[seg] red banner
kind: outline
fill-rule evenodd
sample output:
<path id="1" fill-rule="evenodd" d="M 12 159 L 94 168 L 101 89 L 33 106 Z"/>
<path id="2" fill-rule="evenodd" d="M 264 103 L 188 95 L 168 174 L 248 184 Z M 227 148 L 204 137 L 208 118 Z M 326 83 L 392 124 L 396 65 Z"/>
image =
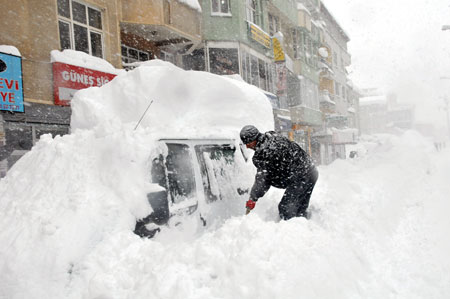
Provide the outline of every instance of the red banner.
<path id="1" fill-rule="evenodd" d="M 117 75 L 71 65 L 58 62 L 53 62 L 53 74 L 54 100 L 56 105 L 60 105 L 69 106 L 75 92 L 82 89 L 94 86 L 101 86 L 112 80 Z"/>

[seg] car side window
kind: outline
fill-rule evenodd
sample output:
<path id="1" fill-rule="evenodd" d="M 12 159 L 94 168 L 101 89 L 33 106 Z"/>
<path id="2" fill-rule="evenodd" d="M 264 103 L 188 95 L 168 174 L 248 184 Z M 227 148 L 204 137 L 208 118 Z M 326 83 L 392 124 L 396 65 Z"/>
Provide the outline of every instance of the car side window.
<path id="1" fill-rule="evenodd" d="M 168 154 L 166 159 L 167 175 L 170 195 L 173 203 L 179 203 L 187 199 L 193 198 L 195 195 L 195 181 L 192 160 L 189 151 L 189 147 L 184 144 L 167 144 L 168 148 Z"/>

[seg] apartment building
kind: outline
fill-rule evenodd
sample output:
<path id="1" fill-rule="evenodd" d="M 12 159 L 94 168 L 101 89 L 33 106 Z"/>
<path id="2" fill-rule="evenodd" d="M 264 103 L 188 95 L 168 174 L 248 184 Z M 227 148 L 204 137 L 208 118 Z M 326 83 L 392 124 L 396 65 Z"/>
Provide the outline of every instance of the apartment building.
<path id="1" fill-rule="evenodd" d="M 315 136 L 320 146 L 320 154 L 322 163 L 327 164 L 338 158 L 344 158 L 347 156 L 345 145 L 356 143 L 357 136 L 359 135 L 358 128 L 359 123 L 357 114 L 359 101 L 358 100 L 359 93 L 349 81 L 347 69 L 351 62 L 351 58 L 347 48 L 347 44 L 350 40 L 348 35 L 333 16 L 323 4 L 320 8 L 318 23 L 322 30 L 321 45 L 319 51 L 320 60 L 319 64 L 320 72 L 320 104 L 323 115 L 323 127 L 321 131 L 316 132 Z"/>

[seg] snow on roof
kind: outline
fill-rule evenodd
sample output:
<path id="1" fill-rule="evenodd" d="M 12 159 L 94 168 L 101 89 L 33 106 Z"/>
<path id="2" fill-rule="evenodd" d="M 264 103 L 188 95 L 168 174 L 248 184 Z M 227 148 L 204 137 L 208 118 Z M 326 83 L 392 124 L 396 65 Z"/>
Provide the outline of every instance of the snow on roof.
<path id="1" fill-rule="evenodd" d="M 258 88 L 241 81 L 204 72 L 192 71 L 186 71 L 177 67 L 170 63 L 159 60 L 152 60 L 144 63 L 138 68 L 116 77 L 108 84 L 101 88 L 90 88 L 77 92 L 72 102 L 72 119 L 71 124 L 73 129 L 91 129 L 99 127 L 109 131 L 125 126 L 134 126 L 151 101 L 155 100 L 139 127 L 149 129 L 163 138 L 174 137 L 202 137 L 225 133 L 230 137 L 236 137 L 243 125 L 253 124 L 261 130 L 268 130 L 273 129 L 273 118 L 271 105 L 262 91 Z"/>
<path id="2" fill-rule="evenodd" d="M 16 47 L 8 45 L 0 45 L 0 52 L 2 53 L 9 54 L 17 56 L 21 56 L 21 54 L 19 50 Z"/>
<path id="3" fill-rule="evenodd" d="M 179 2 L 184 3 L 194 9 L 200 12 L 202 12 L 202 9 L 198 1 L 199 0 L 178 0 Z"/>
<path id="4" fill-rule="evenodd" d="M 84 52 L 66 49 L 62 51 L 56 50 L 51 50 L 51 62 L 59 62 L 72 65 L 104 72 L 114 74 L 119 74 L 127 71 L 121 69 L 117 69 L 105 60 L 97 57 L 92 56 Z"/>

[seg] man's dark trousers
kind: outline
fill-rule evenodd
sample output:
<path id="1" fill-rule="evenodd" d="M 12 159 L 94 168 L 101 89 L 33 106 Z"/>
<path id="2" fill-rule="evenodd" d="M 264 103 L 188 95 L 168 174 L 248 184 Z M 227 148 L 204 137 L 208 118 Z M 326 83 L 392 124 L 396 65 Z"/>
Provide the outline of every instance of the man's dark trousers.
<path id="1" fill-rule="evenodd" d="M 308 207 L 311 195 L 318 178 L 318 170 L 314 167 L 307 175 L 303 176 L 297 176 L 292 178 L 292 182 L 286 189 L 281 201 L 278 206 L 280 217 L 283 220 L 287 220 L 294 217 L 306 217 L 306 210 Z"/>

